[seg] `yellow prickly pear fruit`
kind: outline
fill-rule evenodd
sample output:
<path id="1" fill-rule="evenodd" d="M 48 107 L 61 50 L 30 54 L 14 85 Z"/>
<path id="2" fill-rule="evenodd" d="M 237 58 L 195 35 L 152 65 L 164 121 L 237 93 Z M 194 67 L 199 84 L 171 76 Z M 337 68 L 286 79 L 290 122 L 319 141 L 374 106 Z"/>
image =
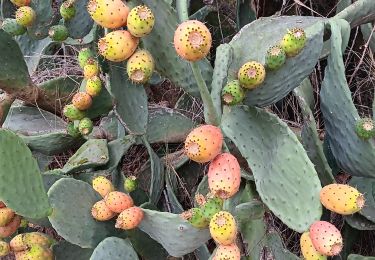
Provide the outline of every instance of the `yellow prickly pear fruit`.
<path id="1" fill-rule="evenodd" d="M 93 218 L 99 221 L 106 221 L 112 219 L 116 214 L 116 213 L 110 210 L 105 203 L 104 200 L 100 200 L 94 204 L 91 210 L 91 215 L 92 213 Z"/>
<path id="2" fill-rule="evenodd" d="M 83 68 L 84 72 L 84 77 L 85 79 L 89 79 L 95 76 L 98 76 L 100 71 L 99 68 L 98 62 L 95 60 L 91 58 L 89 58 Z"/>
<path id="3" fill-rule="evenodd" d="M 223 136 L 221 131 L 218 127 L 211 125 L 202 125 L 192 130 L 187 137 L 185 141 L 185 152 L 190 159 L 196 162 L 203 163 L 211 161 L 213 159 L 221 152 L 223 140 Z"/>
<path id="4" fill-rule="evenodd" d="M 237 229 L 236 222 L 233 216 L 228 212 L 224 211 L 219 211 L 221 212 L 216 213 L 212 218 L 209 225 L 210 233 L 212 237 L 218 244 L 223 245 L 229 245 L 233 243 L 235 241 L 237 233 Z"/>
<path id="5" fill-rule="evenodd" d="M 116 191 L 112 191 L 114 192 L 111 192 L 104 198 L 105 202 L 109 209 L 116 213 L 120 213 L 126 209 L 131 208 L 134 204 L 134 203 L 132 199 L 128 194 L 122 192 Z"/>
<path id="6" fill-rule="evenodd" d="M 92 185 L 94 190 L 98 192 L 103 198 L 109 193 L 115 190 L 115 189 L 111 181 L 106 178 L 102 176 L 99 176 L 94 179 L 93 180 Z"/>
<path id="7" fill-rule="evenodd" d="M 88 2 L 87 9 L 93 20 L 98 24 L 106 28 L 115 29 L 126 25 L 128 15 L 130 10 L 128 6 L 124 2 L 120 0 L 91 0 Z"/>
<path id="8" fill-rule="evenodd" d="M 322 188 L 320 192 L 320 199 L 322 204 L 328 209 L 336 213 L 343 215 L 350 215 L 355 213 L 361 210 L 365 203 L 365 199 L 363 195 L 355 188 L 348 185 L 342 184 L 331 184 Z"/>
<path id="9" fill-rule="evenodd" d="M 31 7 L 27 6 L 23 6 L 19 8 L 18 8 L 15 14 L 17 23 L 25 27 L 31 26 L 34 22 L 36 18 L 36 14 L 34 10 Z"/>
<path id="10" fill-rule="evenodd" d="M 155 18 L 153 13 L 152 13 L 151 9 L 144 5 L 140 5 L 133 8 L 130 12 L 127 21 L 127 26 L 128 30 L 133 36 L 138 37 L 143 37 L 149 34 L 152 30 L 155 22 Z"/>
<path id="11" fill-rule="evenodd" d="M 21 217 L 17 215 L 15 215 L 11 221 L 6 226 L 2 227 L 0 227 L 0 238 L 5 238 L 10 236 L 11 235 L 15 233 L 20 225 L 21 221 Z"/>
<path id="12" fill-rule="evenodd" d="M 10 242 L 10 246 L 12 250 L 16 252 L 25 250 L 35 245 L 37 245 L 42 246 L 47 248 L 51 246 L 54 242 L 54 240 L 45 234 L 44 233 L 36 232 L 32 232 L 30 233 L 26 233 L 20 234 L 14 237 Z"/>
<path id="13" fill-rule="evenodd" d="M 301 251 L 305 260 L 327 260 L 327 257 L 321 254 L 316 250 L 311 241 L 309 232 L 304 232 L 301 237 L 300 239 L 300 243 Z"/>
<path id="14" fill-rule="evenodd" d="M 4 208 L 0 208 L 0 227 L 3 227 L 10 223 L 10 222 L 13 218 L 15 214 L 14 211 L 9 208 L 5 207 Z"/>
<path id="15" fill-rule="evenodd" d="M 53 252 L 50 248 L 48 248 L 38 245 L 34 245 L 29 249 L 24 251 L 16 252 L 15 254 L 16 260 L 42 260 L 52 260 L 54 259 Z"/>
<path id="16" fill-rule="evenodd" d="M 249 89 L 253 89 L 260 85 L 264 80 L 266 76 L 266 72 L 265 67 L 260 63 L 255 61 L 251 61 L 246 63 L 242 66 L 238 72 L 238 79 L 242 87 Z"/>
<path id="17" fill-rule="evenodd" d="M 197 61 L 207 56 L 211 47 L 212 41 L 211 34 L 209 30 L 202 22 L 195 20 L 188 20 L 179 25 L 175 32 L 174 37 L 174 44 L 177 54 L 182 58 L 189 61 Z"/>
<path id="18" fill-rule="evenodd" d="M 99 77 L 97 76 L 93 76 L 92 78 L 88 79 L 86 84 L 85 89 L 86 93 L 93 97 L 98 96 L 100 93 L 102 89 L 102 83 Z"/>
<path id="19" fill-rule="evenodd" d="M 27 6 L 30 4 L 31 0 L 10 0 L 12 3 L 18 7 Z"/>
<path id="20" fill-rule="evenodd" d="M 130 57 L 127 63 L 127 73 L 129 77 L 133 82 L 138 83 L 140 84 L 145 83 L 150 79 L 153 73 L 154 69 L 154 61 L 152 56 L 148 51 L 144 50 L 138 50 Z"/>
<path id="21" fill-rule="evenodd" d="M 241 256 L 241 254 L 240 250 L 236 244 L 234 243 L 235 244 L 227 245 L 219 245 L 216 250 L 214 257 L 213 256 L 212 260 L 240 260 Z"/>
<path id="22" fill-rule="evenodd" d="M 307 40 L 305 31 L 301 28 L 294 28 L 290 30 L 283 36 L 282 42 L 281 40 L 280 44 L 283 49 L 289 58 L 297 55 L 301 52 L 305 45 Z"/>
<path id="23" fill-rule="evenodd" d="M 109 33 L 102 38 L 98 42 L 98 47 L 99 53 L 103 56 L 108 60 L 116 62 L 120 62 L 125 60 L 129 58 L 133 54 L 137 47 L 139 43 L 139 39 L 131 35 L 128 31 L 124 30 L 114 31 Z"/>
<path id="24" fill-rule="evenodd" d="M 4 241 L 0 241 L 0 257 L 2 257 L 8 255 L 10 252 L 10 247 L 8 243 Z"/>

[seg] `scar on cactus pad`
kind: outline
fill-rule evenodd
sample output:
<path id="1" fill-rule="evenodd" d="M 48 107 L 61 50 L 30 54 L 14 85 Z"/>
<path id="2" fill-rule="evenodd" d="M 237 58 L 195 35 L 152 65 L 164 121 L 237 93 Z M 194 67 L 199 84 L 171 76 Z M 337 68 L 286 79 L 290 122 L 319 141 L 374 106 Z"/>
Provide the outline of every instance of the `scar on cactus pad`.
<path id="1" fill-rule="evenodd" d="M 309 260 L 327 260 L 327 256 L 323 255 L 317 251 L 312 243 L 309 232 L 304 232 L 301 237 L 300 239 L 300 243 L 301 251 L 303 255 L 304 259 Z"/>
<path id="2" fill-rule="evenodd" d="M 130 10 L 128 6 L 124 2 L 120 0 L 90 0 L 87 5 L 87 9 L 90 15 L 95 22 L 104 28 L 115 29 L 126 25 L 128 15 Z"/>
<path id="3" fill-rule="evenodd" d="M 208 162 L 215 158 L 221 151 L 223 142 L 223 136 L 221 131 L 218 127 L 211 125 L 202 125 L 192 130 L 187 137 L 185 141 L 185 152 L 190 159 L 196 162 L 203 163 Z"/>
<path id="4" fill-rule="evenodd" d="M 36 14 L 34 10 L 31 7 L 27 6 L 23 6 L 19 8 L 16 11 L 15 15 L 17 23 L 22 26 L 27 27 L 31 26 L 34 22 L 36 18 Z"/>
<path id="5" fill-rule="evenodd" d="M 283 37 L 280 43 L 281 48 L 283 49 L 288 57 L 292 57 L 297 55 L 301 52 L 305 45 L 307 40 L 306 35 L 304 29 L 300 28 L 294 28 L 290 30 L 288 30 L 288 31 Z"/>
<path id="6" fill-rule="evenodd" d="M 174 37 L 174 44 L 177 54 L 182 58 L 189 61 L 197 61 L 207 56 L 211 47 L 212 41 L 211 33 L 208 29 L 202 22 L 195 20 L 188 20 L 179 25 L 175 32 Z"/>
<path id="7" fill-rule="evenodd" d="M 355 128 L 356 134 L 361 138 L 365 140 L 375 137 L 375 128 L 374 121 L 370 118 L 362 118 L 357 121 Z"/>
<path id="8" fill-rule="evenodd" d="M 232 80 L 226 84 L 222 90 L 222 98 L 226 105 L 235 105 L 240 103 L 244 100 L 245 96 L 245 92 L 243 88 L 240 85 L 239 81 L 237 80 Z"/>
<path id="9" fill-rule="evenodd" d="M 225 211 L 221 211 L 217 213 L 212 217 L 212 218 L 209 225 L 210 233 L 212 237 L 218 244 L 223 245 L 229 245 L 233 243 L 236 239 L 237 233 L 237 229 L 236 222 L 234 218 L 229 212 Z"/>
<path id="10" fill-rule="evenodd" d="M 241 253 L 239 247 L 234 243 L 230 245 L 219 245 L 216 250 L 214 257 L 213 256 L 212 260 L 240 260 L 241 256 Z"/>
<path id="11" fill-rule="evenodd" d="M 316 250 L 320 253 L 327 256 L 332 256 L 337 255 L 341 252 L 343 245 L 343 240 L 339 230 L 335 226 L 328 222 L 324 221 L 316 221 L 311 225 L 310 230 L 310 237 L 313 244 Z"/>
<path id="12" fill-rule="evenodd" d="M 267 51 L 265 61 L 266 67 L 272 70 L 276 70 L 280 68 L 285 63 L 286 59 L 286 55 L 285 51 L 279 46 L 278 45 L 270 47 Z"/>
<path id="13" fill-rule="evenodd" d="M 241 67 L 238 72 L 238 79 L 240 83 L 241 86 L 248 89 L 253 89 L 260 85 L 264 80 L 266 76 L 266 71 L 264 67 L 261 63 L 254 61 L 250 61 L 241 66 Z"/>
<path id="14" fill-rule="evenodd" d="M 129 77 L 133 82 L 138 83 L 140 84 L 145 83 L 151 78 L 154 70 L 154 60 L 151 54 L 146 50 L 137 50 L 129 59 L 127 63 L 127 73 Z"/>
<path id="15" fill-rule="evenodd" d="M 153 12 L 148 7 L 144 5 L 140 5 L 133 8 L 130 12 L 127 19 L 127 28 L 128 30 L 133 36 L 138 37 L 143 37 L 149 34 L 152 30 L 154 26 L 155 20 L 155 18 Z"/>

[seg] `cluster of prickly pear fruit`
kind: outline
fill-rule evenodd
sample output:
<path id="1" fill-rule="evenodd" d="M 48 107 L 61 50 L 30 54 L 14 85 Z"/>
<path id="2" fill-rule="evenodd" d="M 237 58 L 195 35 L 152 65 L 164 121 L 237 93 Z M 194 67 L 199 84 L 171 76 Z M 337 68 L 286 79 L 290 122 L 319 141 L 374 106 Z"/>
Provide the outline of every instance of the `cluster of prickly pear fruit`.
<path id="1" fill-rule="evenodd" d="M 103 199 L 95 203 L 92 207 L 91 213 L 94 219 L 101 221 L 107 221 L 117 216 L 116 224 L 115 227 L 126 230 L 132 229 L 138 226 L 143 219 L 144 214 L 141 208 L 134 206 L 134 202 L 130 195 L 119 191 L 115 191 L 113 184 L 106 177 L 100 176 L 93 179 L 93 183 L 92 183 L 94 190 L 98 192 L 103 198 Z"/>
<path id="2" fill-rule="evenodd" d="M 3 202 L 0 202 L 0 239 L 8 237 L 15 233 L 19 227 L 21 222 L 21 217 L 15 214 L 15 212 L 11 209 L 7 207 L 6 206 Z"/>
<path id="3" fill-rule="evenodd" d="M 11 251 L 13 251 L 17 260 L 28 259 L 41 259 L 45 260 L 54 259 L 53 252 L 51 248 L 55 241 L 55 240 L 51 238 L 47 235 L 43 233 L 37 232 L 33 232 L 27 233 L 20 234 L 12 238 L 9 244 Z"/>

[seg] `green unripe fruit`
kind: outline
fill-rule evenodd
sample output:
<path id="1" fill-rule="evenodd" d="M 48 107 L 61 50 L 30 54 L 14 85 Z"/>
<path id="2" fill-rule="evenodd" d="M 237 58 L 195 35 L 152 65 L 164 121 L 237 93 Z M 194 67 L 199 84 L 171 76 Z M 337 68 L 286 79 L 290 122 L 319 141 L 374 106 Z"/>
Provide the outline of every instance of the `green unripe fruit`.
<path id="1" fill-rule="evenodd" d="M 78 128 L 74 123 L 75 122 L 69 122 L 67 126 L 67 133 L 73 137 L 75 137 L 76 138 L 81 136 L 81 134 Z"/>
<path id="2" fill-rule="evenodd" d="M 134 176 L 130 176 L 126 178 L 124 182 L 124 190 L 128 193 L 132 192 L 137 189 L 138 185 L 138 181 L 136 177 Z"/>
<path id="3" fill-rule="evenodd" d="M 272 70 L 276 70 L 278 69 L 285 63 L 286 59 L 286 54 L 284 50 L 279 46 L 273 46 L 268 49 L 265 60 L 266 67 Z"/>
<path id="4" fill-rule="evenodd" d="M 223 199 L 219 198 L 210 198 L 212 199 L 208 199 L 206 203 L 203 205 L 202 209 L 204 217 L 209 221 L 210 221 L 213 216 L 217 213 L 221 211 L 222 211 L 223 205 Z"/>
<path id="5" fill-rule="evenodd" d="M 138 37 L 143 37 L 149 34 L 152 30 L 155 22 L 155 18 L 153 13 L 152 12 L 147 6 L 141 5 L 132 9 L 129 14 L 127 20 L 127 26 L 128 30 L 133 36 Z"/>
<path id="6" fill-rule="evenodd" d="M 56 25 L 51 27 L 50 26 L 49 33 L 49 37 L 54 41 L 60 42 L 65 41 L 68 37 L 69 33 L 67 27 L 63 25 Z"/>
<path id="7" fill-rule="evenodd" d="M 10 247 L 8 243 L 4 241 L 0 241 L 0 257 L 2 257 L 8 255 L 10 252 Z"/>
<path id="8" fill-rule="evenodd" d="M 93 128 L 93 123 L 91 119 L 89 118 L 82 118 L 84 119 L 80 120 L 78 128 L 79 128 L 79 132 L 83 135 L 88 135 L 92 132 Z"/>
<path id="9" fill-rule="evenodd" d="M 248 89 L 253 89 L 260 85 L 264 80 L 266 76 L 266 71 L 264 67 L 261 63 L 255 61 L 252 61 L 245 63 L 240 69 L 238 73 L 238 79 L 240 83 L 241 86 Z"/>
<path id="10" fill-rule="evenodd" d="M 245 92 L 243 88 L 240 85 L 239 81 L 238 80 L 235 80 L 228 82 L 224 88 L 222 90 L 222 98 L 224 102 L 228 105 L 235 105 L 240 103 L 244 100 L 245 96 Z"/>
<path id="11" fill-rule="evenodd" d="M 63 19 L 67 21 L 71 19 L 75 16 L 76 12 L 76 10 L 74 6 L 74 2 L 72 0 L 68 0 L 68 1 L 63 2 L 61 6 L 60 7 L 60 14 Z"/>
<path id="12" fill-rule="evenodd" d="M 85 48 L 81 50 L 80 50 L 78 55 L 78 59 L 80 67 L 83 69 L 89 59 L 93 59 L 94 57 L 94 53 L 90 50 L 92 49 Z"/>
<path id="13" fill-rule="evenodd" d="M 192 226 L 200 229 L 207 228 L 209 223 L 205 217 L 204 217 L 202 209 L 198 208 L 193 208 L 181 214 L 181 217 L 186 220 L 189 221 Z"/>
<path id="14" fill-rule="evenodd" d="M 2 29 L 9 34 L 13 36 L 16 36 L 24 34 L 26 32 L 26 28 L 23 26 L 18 24 L 16 20 L 17 19 L 12 19 L 8 18 L 4 20 L 2 24 Z"/>
<path id="15" fill-rule="evenodd" d="M 305 32 L 302 28 L 294 28 L 290 30 L 288 30 L 288 31 L 284 36 L 280 44 L 281 47 L 285 52 L 288 57 L 292 57 L 298 55 L 304 47 L 306 43 L 307 40 Z"/>
<path id="16" fill-rule="evenodd" d="M 363 139 L 367 140 L 367 139 L 375 137 L 375 127 L 374 122 L 372 119 L 368 118 L 361 118 L 363 119 L 358 120 L 356 124 L 355 130 L 358 136 Z"/>
<path id="17" fill-rule="evenodd" d="M 64 107 L 63 112 L 64 116 L 68 118 L 70 121 L 79 120 L 83 119 L 85 116 L 85 112 L 82 111 L 76 108 L 73 104 L 69 104 Z"/>
<path id="18" fill-rule="evenodd" d="M 31 26 L 35 20 L 36 16 L 36 14 L 34 10 L 31 7 L 27 6 L 23 6 L 19 8 L 18 8 L 15 14 L 16 20 L 18 24 L 23 26 L 26 27 Z"/>
<path id="19" fill-rule="evenodd" d="M 95 96 L 99 95 L 102 89 L 102 83 L 99 77 L 98 76 L 94 76 L 90 78 L 89 78 L 86 83 L 85 89 L 86 93 L 90 95 L 91 97 L 95 97 Z"/>
<path id="20" fill-rule="evenodd" d="M 129 77 L 133 82 L 138 83 L 140 84 L 145 83 L 150 79 L 153 73 L 154 69 L 154 61 L 152 56 L 148 51 L 144 50 L 138 50 L 130 57 L 127 63 L 127 73 Z"/>

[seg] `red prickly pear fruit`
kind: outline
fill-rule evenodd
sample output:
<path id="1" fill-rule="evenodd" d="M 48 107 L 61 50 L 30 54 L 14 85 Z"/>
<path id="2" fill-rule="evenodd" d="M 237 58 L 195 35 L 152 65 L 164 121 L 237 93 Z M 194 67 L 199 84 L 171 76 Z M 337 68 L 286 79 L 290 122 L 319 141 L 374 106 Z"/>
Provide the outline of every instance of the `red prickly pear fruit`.
<path id="1" fill-rule="evenodd" d="M 78 128 L 79 128 L 79 132 L 83 135 L 89 135 L 93 130 L 93 123 L 91 119 L 89 118 L 82 118 L 84 119 L 80 120 Z"/>
<path id="2" fill-rule="evenodd" d="M 89 79 L 95 76 L 98 76 L 100 71 L 98 62 L 94 59 L 93 58 L 89 58 L 86 62 L 86 63 L 83 68 L 84 77 L 85 79 Z"/>
<path id="3" fill-rule="evenodd" d="M 29 248 L 35 245 L 39 245 L 48 248 L 52 245 L 55 241 L 47 235 L 43 233 L 37 232 L 31 232 L 29 233 L 25 233 L 17 235 L 10 241 L 10 245 L 11 249 L 15 252 L 27 250 Z"/>
<path id="4" fill-rule="evenodd" d="M 90 95 L 85 92 L 77 92 L 73 97 L 72 102 L 74 106 L 78 109 L 82 111 L 82 110 L 86 110 L 91 107 L 92 103 L 92 99 Z"/>
<path id="5" fill-rule="evenodd" d="M 235 105 L 240 103 L 244 100 L 245 96 L 245 91 L 240 85 L 239 81 L 238 80 L 234 80 L 227 83 L 222 90 L 222 98 L 224 102 L 228 105 Z"/>
<path id="6" fill-rule="evenodd" d="M 131 207 L 121 212 L 116 221 L 115 227 L 120 229 L 129 230 L 137 227 L 142 221 L 144 217 L 144 213 L 142 209 L 138 207 Z"/>
<path id="7" fill-rule="evenodd" d="M 214 257 L 213 256 L 212 260 L 240 260 L 241 256 L 241 254 L 240 250 L 236 244 L 234 242 L 233 244 L 227 245 L 219 245 L 216 250 Z"/>
<path id="8" fill-rule="evenodd" d="M 10 252 L 10 247 L 8 243 L 4 241 L 0 241 L 0 257 L 3 257 L 9 254 Z"/>
<path id="9" fill-rule="evenodd" d="M 104 200 L 100 200 L 94 204 L 91 210 L 91 215 L 92 213 L 93 218 L 99 221 L 106 221 L 112 219 L 116 214 L 116 213 L 110 210 L 106 204 Z"/>
<path id="10" fill-rule="evenodd" d="M 203 163 L 209 162 L 217 156 L 221 152 L 223 141 L 223 136 L 221 131 L 218 127 L 211 125 L 202 125 L 192 130 L 187 137 L 185 141 L 185 152 L 190 159 L 196 162 Z"/>
<path id="11" fill-rule="evenodd" d="M 127 176 L 124 182 L 124 190 L 128 193 L 130 193 L 136 190 L 138 186 L 138 181 L 136 177 L 134 176 L 129 176 L 128 178 Z"/>
<path id="12" fill-rule="evenodd" d="M 104 28 L 115 29 L 126 25 L 128 15 L 130 10 L 128 6 L 124 2 L 120 0 L 90 0 L 87 5 L 87 9 L 90 15 L 95 22 Z"/>
<path id="13" fill-rule="evenodd" d="M 127 28 L 128 30 L 133 36 L 138 37 L 143 37 L 149 34 L 152 30 L 154 26 L 155 20 L 154 14 L 153 13 L 150 8 L 144 5 L 140 5 L 133 8 L 130 12 L 127 19 Z"/>
<path id="14" fill-rule="evenodd" d="M 5 227 L 0 227 L 0 238 L 5 238 L 10 236 L 15 233 L 20 225 L 21 221 L 21 217 L 17 215 L 15 215 L 8 225 L 4 226 Z"/>
<path id="15" fill-rule="evenodd" d="M 138 50 L 130 57 L 127 63 L 127 73 L 129 78 L 134 82 L 140 84 L 146 83 L 152 76 L 154 69 L 154 61 L 152 56 L 148 51 L 144 50 Z"/>
<path id="16" fill-rule="evenodd" d="M 310 227 L 310 236 L 312 243 L 317 251 L 322 254 L 328 256 L 332 256 L 337 255 L 341 252 L 343 245 L 343 240 L 340 232 L 335 226 L 328 222 L 324 221 L 315 221 Z"/>
<path id="17" fill-rule="evenodd" d="M 23 6 L 19 8 L 16 11 L 15 15 L 17 23 L 22 26 L 27 27 L 31 26 L 34 22 L 36 17 L 36 13 L 35 12 L 31 7 L 27 6 Z"/>
<path id="18" fill-rule="evenodd" d="M 211 193 L 218 197 L 223 199 L 227 199 L 234 195 L 239 189 L 241 178 L 240 166 L 237 160 L 234 156 L 229 153 L 222 153 L 214 158 L 210 164 L 208 172 L 208 182 Z"/>
<path id="19" fill-rule="evenodd" d="M 89 60 L 93 60 L 94 58 L 94 54 L 91 49 L 86 48 L 84 48 L 80 50 L 78 54 L 78 58 L 79 66 L 83 69 L 85 65 L 86 65 Z"/>
<path id="20" fill-rule="evenodd" d="M 306 233 L 303 233 L 300 239 L 300 243 L 301 251 L 305 260 L 327 260 L 327 257 L 318 252 L 313 245 L 310 237 L 310 233 L 308 232 L 304 232 Z"/>
<path id="21" fill-rule="evenodd" d="M 86 83 L 85 89 L 86 93 L 90 95 L 91 97 L 95 97 L 99 95 L 102 89 L 102 83 L 99 77 L 98 76 L 94 76 L 90 78 L 89 78 Z"/>
<path id="22" fill-rule="evenodd" d="M 333 212 L 343 215 L 350 215 L 355 213 L 361 210 L 365 203 L 365 199 L 363 195 L 355 188 L 348 185 L 342 184 L 331 184 L 322 188 L 320 192 L 320 198 L 321 202 L 325 207 Z"/>
<path id="23" fill-rule="evenodd" d="M 116 213 L 120 213 L 125 210 L 133 206 L 134 204 L 133 200 L 132 199 L 128 194 L 122 192 L 116 191 L 112 191 L 114 192 L 111 192 L 104 198 L 105 202 L 109 209 Z"/>
<path id="24" fill-rule="evenodd" d="M 206 219 L 210 221 L 213 216 L 217 213 L 221 211 L 222 211 L 223 205 L 223 199 L 214 197 L 207 200 L 205 204 L 202 206 L 203 214 Z"/>
<path id="25" fill-rule="evenodd" d="M 95 178 L 94 178 L 92 183 L 93 189 L 99 193 L 103 198 L 108 194 L 111 192 L 113 192 L 115 189 L 113 185 L 110 180 L 109 180 L 103 176 L 99 176 Z"/>
<path id="26" fill-rule="evenodd" d="M 64 2 L 63 2 L 59 9 L 61 17 L 66 21 L 70 20 L 74 17 L 76 13 L 76 9 L 74 5 L 74 0 L 68 0 Z"/>
<path id="27" fill-rule="evenodd" d="M 0 208 L 0 227 L 3 227 L 10 223 L 10 222 L 13 218 L 15 214 L 14 211 L 9 208 L 5 207 L 4 208 Z"/>
<path id="28" fill-rule="evenodd" d="M 253 89 L 260 85 L 264 80 L 266 76 L 266 71 L 264 67 L 261 63 L 255 61 L 251 61 L 246 63 L 242 66 L 238 72 L 238 79 L 242 87 L 249 89 Z"/>
<path id="29" fill-rule="evenodd" d="M 10 0 L 12 3 L 18 7 L 26 6 L 30 5 L 31 0 Z"/>
<path id="30" fill-rule="evenodd" d="M 268 69 L 275 70 L 279 69 L 285 62 L 286 60 L 286 55 L 285 51 L 279 46 L 278 45 L 270 47 L 267 51 L 265 61 L 266 66 Z"/>
<path id="31" fill-rule="evenodd" d="M 128 31 L 124 30 L 114 31 L 109 33 L 102 38 L 98 42 L 98 49 L 100 54 L 108 60 L 115 62 L 120 62 L 126 60 L 133 54 L 137 47 L 139 43 L 139 39 L 131 35 Z"/>
<path id="32" fill-rule="evenodd" d="M 198 208 L 193 208 L 180 214 L 181 218 L 182 218 L 188 221 L 192 226 L 196 228 L 201 229 L 207 228 L 209 223 L 207 219 L 204 217 L 202 209 Z"/>
<path id="33" fill-rule="evenodd" d="M 235 240 L 237 235 L 237 229 L 236 222 L 233 216 L 228 212 L 224 211 L 219 211 L 221 212 L 216 213 L 211 219 L 209 226 L 211 235 L 214 240 L 221 245 L 228 245 L 233 244 Z"/>
<path id="34" fill-rule="evenodd" d="M 195 20 L 188 20 L 179 25 L 175 32 L 174 37 L 174 46 L 178 55 L 183 59 L 190 61 L 197 61 L 202 59 L 207 56 L 210 50 L 212 42 L 211 34 L 209 30 L 202 22 Z"/>
<path id="35" fill-rule="evenodd" d="M 64 116 L 68 118 L 68 119 L 72 121 L 76 120 L 80 120 L 85 117 L 85 112 L 78 109 L 72 104 L 68 104 L 70 105 L 66 105 L 63 109 L 63 112 Z"/>
<path id="36" fill-rule="evenodd" d="M 306 35 L 304 29 L 300 28 L 293 28 L 286 33 L 280 43 L 281 48 L 283 49 L 288 57 L 292 57 L 297 55 L 301 52 L 305 45 L 307 40 Z"/>
<path id="37" fill-rule="evenodd" d="M 54 258 L 52 249 L 44 247 L 40 245 L 34 245 L 29 249 L 24 251 L 16 252 L 15 253 L 16 260 L 29 260 L 33 259 L 40 260 L 53 260 Z"/>
<path id="38" fill-rule="evenodd" d="M 55 26 L 51 26 L 48 33 L 50 38 L 54 41 L 61 42 L 65 41 L 68 37 L 69 33 L 67 27 L 64 25 L 53 25 Z"/>
<path id="39" fill-rule="evenodd" d="M 6 207 L 5 202 L 4 204 L 1 200 L 0 203 L 0 208 L 2 208 Z"/>

